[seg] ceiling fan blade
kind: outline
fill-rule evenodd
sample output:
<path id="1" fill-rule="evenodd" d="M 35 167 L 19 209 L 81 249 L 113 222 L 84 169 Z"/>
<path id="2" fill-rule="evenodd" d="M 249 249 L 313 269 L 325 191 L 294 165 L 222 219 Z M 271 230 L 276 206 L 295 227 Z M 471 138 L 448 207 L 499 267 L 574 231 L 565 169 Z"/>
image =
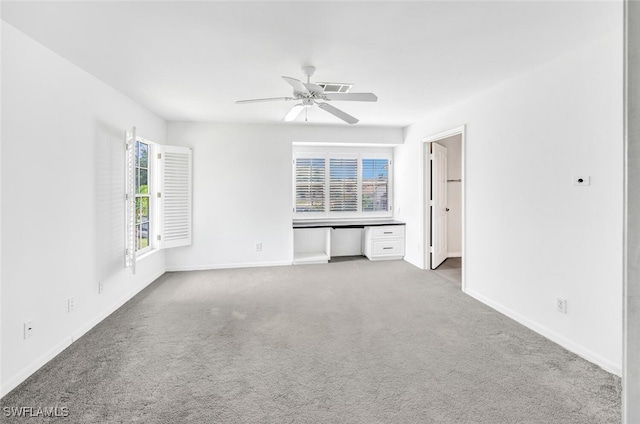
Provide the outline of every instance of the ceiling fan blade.
<path id="1" fill-rule="evenodd" d="M 294 92 L 304 93 L 305 94 L 309 93 L 309 91 L 305 85 L 301 81 L 294 78 L 283 76 L 281 77 L 294 88 Z"/>
<path id="2" fill-rule="evenodd" d="M 356 124 L 359 120 L 354 117 L 331 105 L 326 103 L 316 103 L 319 107 L 328 112 L 350 124 Z"/>
<path id="3" fill-rule="evenodd" d="M 320 96 L 324 93 L 324 91 L 322 87 L 316 84 L 312 83 L 303 83 L 309 92 Z"/>
<path id="4" fill-rule="evenodd" d="M 274 98 L 263 98 L 257 99 L 239 100 L 234 103 L 238 104 L 253 103 L 271 101 L 277 101 L 282 100 L 287 101 L 292 100 L 296 100 L 295 98 L 291 97 L 276 97 Z"/>
<path id="5" fill-rule="evenodd" d="M 292 109 L 287 113 L 283 119 L 283 121 L 288 122 L 295 120 L 305 107 L 305 105 L 303 104 L 296 104 L 298 105 L 294 105 Z"/>
<path id="6" fill-rule="evenodd" d="M 376 102 L 378 98 L 375 94 L 371 93 L 323 93 L 327 100 L 344 101 L 357 101 Z"/>

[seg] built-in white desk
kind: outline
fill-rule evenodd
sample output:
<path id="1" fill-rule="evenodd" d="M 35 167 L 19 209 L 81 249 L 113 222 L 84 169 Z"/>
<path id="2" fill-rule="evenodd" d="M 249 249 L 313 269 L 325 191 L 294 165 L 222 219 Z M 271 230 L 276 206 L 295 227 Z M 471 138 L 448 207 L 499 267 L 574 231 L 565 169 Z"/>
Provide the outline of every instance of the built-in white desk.
<path id="1" fill-rule="evenodd" d="M 372 260 L 381 260 L 400 259 L 404 258 L 405 240 L 405 223 L 392 220 L 366 220 L 356 221 L 293 221 L 294 236 L 293 247 L 294 255 L 293 264 L 327 263 L 332 256 L 342 256 L 363 255 Z"/>

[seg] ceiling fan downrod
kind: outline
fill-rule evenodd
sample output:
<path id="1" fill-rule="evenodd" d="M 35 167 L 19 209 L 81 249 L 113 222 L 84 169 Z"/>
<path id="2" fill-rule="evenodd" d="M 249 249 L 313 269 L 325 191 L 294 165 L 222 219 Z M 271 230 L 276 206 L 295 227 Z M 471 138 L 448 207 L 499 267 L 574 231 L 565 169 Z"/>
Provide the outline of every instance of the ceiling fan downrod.
<path id="1" fill-rule="evenodd" d="M 309 66 L 303 66 L 302 69 L 303 73 L 307 76 L 307 83 L 310 83 L 310 79 L 313 75 L 315 72 L 316 68 L 313 66 L 307 65 Z"/>

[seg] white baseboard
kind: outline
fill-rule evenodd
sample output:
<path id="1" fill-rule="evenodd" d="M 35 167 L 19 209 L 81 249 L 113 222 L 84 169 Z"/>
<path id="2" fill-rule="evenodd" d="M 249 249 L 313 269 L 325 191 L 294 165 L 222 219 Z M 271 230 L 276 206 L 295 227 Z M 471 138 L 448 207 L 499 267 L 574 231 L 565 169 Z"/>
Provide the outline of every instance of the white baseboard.
<path id="1" fill-rule="evenodd" d="M 165 271 L 159 273 L 148 281 L 134 289 L 118 300 L 101 313 L 70 335 L 65 337 L 56 345 L 36 359 L 14 376 L 7 381 L 0 389 L 0 399 L 20 384 L 77 340 L 136 295 L 154 281 L 165 273 Z"/>
<path id="2" fill-rule="evenodd" d="M 618 376 L 622 376 L 622 368 L 620 364 L 617 364 L 607 359 L 553 331 L 494 301 L 472 290 L 466 289 L 465 293 L 510 318 L 561 346 L 584 359 L 597 365 L 609 372 Z"/>
<path id="3" fill-rule="evenodd" d="M 153 282 L 163 275 L 167 271 L 163 271 L 158 273 L 148 281 L 123 296 L 115 302 L 103 312 L 90 321 L 72 334 L 71 343 L 77 340 L 102 321 L 114 312 Z"/>
<path id="4" fill-rule="evenodd" d="M 453 258 L 456 257 L 462 257 L 462 252 L 448 252 L 447 257 Z"/>
<path id="5" fill-rule="evenodd" d="M 62 341 L 43 354 L 6 382 L 0 389 L 0 398 L 5 396 L 39 369 L 64 350 L 72 343 L 72 337 L 65 337 Z"/>
<path id="6" fill-rule="evenodd" d="M 218 264 L 195 265 L 179 266 L 167 266 L 167 272 L 184 271 L 213 270 L 216 269 L 247 268 L 260 267 L 264 267 L 283 266 L 292 265 L 293 261 L 275 261 L 273 262 L 266 262 L 244 263 Z"/>

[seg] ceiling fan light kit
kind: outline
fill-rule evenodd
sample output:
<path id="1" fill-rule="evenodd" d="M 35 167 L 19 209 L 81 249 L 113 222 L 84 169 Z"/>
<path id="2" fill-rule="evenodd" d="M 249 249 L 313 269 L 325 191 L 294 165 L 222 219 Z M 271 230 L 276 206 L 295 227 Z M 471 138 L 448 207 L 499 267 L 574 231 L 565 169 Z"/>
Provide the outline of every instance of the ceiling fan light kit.
<path id="1" fill-rule="evenodd" d="M 372 93 L 351 93 L 350 90 L 353 84 L 335 83 L 321 83 L 315 84 L 310 82 L 310 78 L 315 72 L 316 68 L 313 66 L 305 66 L 301 69 L 308 78 L 306 83 L 294 78 L 283 76 L 282 77 L 293 89 L 293 97 L 279 97 L 255 99 L 243 100 L 235 101 L 239 104 L 273 101 L 301 101 L 292 108 L 285 116 L 283 120 L 287 122 L 295 120 L 300 114 L 304 110 L 315 105 L 325 111 L 350 124 L 354 124 L 359 121 L 354 117 L 326 102 L 331 101 L 356 101 L 377 102 L 377 96 Z"/>

